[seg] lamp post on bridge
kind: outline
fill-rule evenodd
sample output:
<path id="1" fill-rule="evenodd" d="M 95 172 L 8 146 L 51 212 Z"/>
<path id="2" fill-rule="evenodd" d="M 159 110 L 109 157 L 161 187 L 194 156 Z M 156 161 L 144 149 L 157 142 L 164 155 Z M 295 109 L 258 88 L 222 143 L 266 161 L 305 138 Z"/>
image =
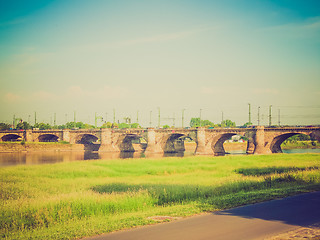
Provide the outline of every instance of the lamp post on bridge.
<path id="1" fill-rule="evenodd" d="M 103 120 L 104 119 L 100 116 L 97 116 L 97 113 L 95 113 L 95 127 L 97 127 L 97 121 L 99 118 L 102 122 Z"/>
<path id="2" fill-rule="evenodd" d="M 150 117 L 149 126 L 151 129 L 152 121 L 152 111 L 150 111 Z"/>
<path id="3" fill-rule="evenodd" d="M 73 126 L 75 129 L 76 125 L 76 111 L 74 111 L 74 119 Z"/>
<path id="4" fill-rule="evenodd" d="M 160 107 L 158 107 L 158 128 L 160 128 Z"/>
<path id="5" fill-rule="evenodd" d="M 252 124 L 251 121 L 251 105 L 252 104 L 248 103 L 249 109 L 249 124 L 251 125 Z"/>
<path id="6" fill-rule="evenodd" d="M 187 109 L 182 109 L 182 128 L 184 128 L 184 111 Z"/>
<path id="7" fill-rule="evenodd" d="M 272 105 L 270 105 L 269 108 L 269 126 L 273 125 L 272 124 L 271 122 L 272 116 L 271 117 L 272 110 Z"/>
<path id="8" fill-rule="evenodd" d="M 137 115 L 136 122 L 139 123 L 139 111 L 137 111 Z"/>

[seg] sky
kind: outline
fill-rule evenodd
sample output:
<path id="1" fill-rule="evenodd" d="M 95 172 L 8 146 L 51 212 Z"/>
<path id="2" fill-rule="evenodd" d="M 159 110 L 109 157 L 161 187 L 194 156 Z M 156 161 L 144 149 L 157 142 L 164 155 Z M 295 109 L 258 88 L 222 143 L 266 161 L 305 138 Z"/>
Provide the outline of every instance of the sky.
<path id="1" fill-rule="evenodd" d="M 93 124 L 97 115 L 112 123 L 115 113 L 116 122 L 128 117 L 146 127 L 157 126 L 160 109 L 160 124 L 182 126 L 182 111 L 184 114 L 184 126 L 188 126 L 192 117 L 200 117 L 216 123 L 229 119 L 241 125 L 249 121 L 249 103 L 252 123 L 257 125 L 259 112 L 260 124 L 269 125 L 269 109 L 271 109 L 272 124 L 291 125 L 311 125 L 320 124 L 320 1 L 316 0 L 161 0 L 96 0 L 92 1 L 86 0 L 0 0 L 0 122 L 12 122 L 13 116 L 34 123 L 35 112 L 38 122 L 53 123 L 55 115 L 57 124 L 75 120 Z M 97 124 L 103 124 L 100 118 Z"/>

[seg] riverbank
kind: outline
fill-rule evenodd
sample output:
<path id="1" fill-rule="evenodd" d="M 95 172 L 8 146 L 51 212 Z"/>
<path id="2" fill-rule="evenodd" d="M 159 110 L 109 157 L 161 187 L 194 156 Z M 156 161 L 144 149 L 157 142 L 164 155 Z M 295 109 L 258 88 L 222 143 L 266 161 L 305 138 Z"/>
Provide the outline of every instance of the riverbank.
<path id="1" fill-rule="evenodd" d="M 294 142 L 284 142 L 281 146 L 282 149 L 290 150 L 291 149 L 304 149 L 309 148 L 313 149 L 320 148 L 320 143 L 316 141 L 298 141 Z"/>
<path id="2" fill-rule="evenodd" d="M 84 145 L 82 144 L 71 144 L 67 143 L 51 142 L 0 142 L 0 152 L 24 152 L 45 151 L 84 151 Z"/>
<path id="3" fill-rule="evenodd" d="M 74 162 L 43 165 L 23 166 L 0 168 L 0 197 L 1 201 L 0 210 L 0 237 L 8 239 L 73 239 L 149 224 L 155 224 L 157 217 L 166 221 L 177 218 L 248 204 L 315 190 L 320 190 L 320 154 L 277 154 L 273 155 L 228 156 L 222 157 L 196 156 L 181 158 L 141 159 L 107 160 L 78 161 Z"/>
<path id="4" fill-rule="evenodd" d="M 47 151 L 84 151 L 86 147 L 82 144 L 74 144 L 55 142 L 0 142 L 0 152 L 24 152 Z M 300 141 L 296 142 L 288 142 L 281 145 L 282 149 L 290 150 L 291 149 L 299 149 L 316 148 L 320 148 L 320 143 L 316 142 L 308 141 Z M 247 142 L 225 142 L 224 147 L 226 151 L 235 151 L 237 150 L 246 151 L 247 146 Z M 195 151 L 196 147 L 196 142 L 185 142 L 185 151 L 190 153 Z M 132 144 L 136 152 L 141 152 L 144 150 L 140 144 Z"/>
<path id="5" fill-rule="evenodd" d="M 309 141 L 297 141 L 295 142 L 284 142 L 281 146 L 281 148 L 285 150 L 298 149 L 316 149 L 320 148 L 320 144 L 319 142 Z M 247 147 L 247 142 L 225 142 L 223 145 L 226 152 L 231 151 L 238 151 L 236 150 L 242 151 L 246 151 Z M 192 152 L 194 151 L 196 147 L 196 143 L 194 142 L 185 142 L 185 148 L 187 152 Z"/>

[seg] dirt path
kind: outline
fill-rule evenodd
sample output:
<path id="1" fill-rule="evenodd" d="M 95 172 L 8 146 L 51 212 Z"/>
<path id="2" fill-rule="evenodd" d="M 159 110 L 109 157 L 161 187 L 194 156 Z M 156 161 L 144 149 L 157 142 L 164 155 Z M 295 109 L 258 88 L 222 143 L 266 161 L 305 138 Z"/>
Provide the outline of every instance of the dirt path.
<path id="1" fill-rule="evenodd" d="M 306 240 L 304 239 L 313 240 L 320 240 L 320 222 L 306 227 L 298 227 L 297 229 L 287 232 L 265 239 L 266 240 L 294 240 L 292 239 L 299 240 Z"/>
<path id="2" fill-rule="evenodd" d="M 311 225 L 320 222 L 320 192 L 304 194 L 291 197 L 245 206 L 223 211 L 211 213 L 184 219 L 179 219 L 172 222 L 138 228 L 126 231 L 121 231 L 94 237 L 87 239 L 104 240 L 150 240 L 148 239 L 158 240 L 162 239 L 171 240 L 181 239 L 188 240 L 210 240 L 208 239 L 222 240 L 247 239 L 245 240 L 264 239 L 274 240 L 285 239 L 298 239 L 297 236 L 302 236 L 301 239 L 318 239 L 319 229 L 318 225 Z M 304 238 L 303 234 L 309 234 L 310 238 Z"/>

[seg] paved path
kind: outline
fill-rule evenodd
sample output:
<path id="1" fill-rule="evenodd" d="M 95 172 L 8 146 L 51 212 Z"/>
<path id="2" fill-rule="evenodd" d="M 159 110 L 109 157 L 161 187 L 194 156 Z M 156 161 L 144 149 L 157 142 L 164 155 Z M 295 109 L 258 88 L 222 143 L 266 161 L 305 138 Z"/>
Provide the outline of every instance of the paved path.
<path id="1" fill-rule="evenodd" d="M 131 230 L 106 234 L 86 239 L 91 240 L 158 240 L 162 239 L 169 240 L 209 240 L 248 239 L 262 239 L 303 226 L 306 226 L 320 221 L 320 191 L 272 201 L 250 205 L 223 211 L 197 216 L 156 225 L 142 227 Z"/>

